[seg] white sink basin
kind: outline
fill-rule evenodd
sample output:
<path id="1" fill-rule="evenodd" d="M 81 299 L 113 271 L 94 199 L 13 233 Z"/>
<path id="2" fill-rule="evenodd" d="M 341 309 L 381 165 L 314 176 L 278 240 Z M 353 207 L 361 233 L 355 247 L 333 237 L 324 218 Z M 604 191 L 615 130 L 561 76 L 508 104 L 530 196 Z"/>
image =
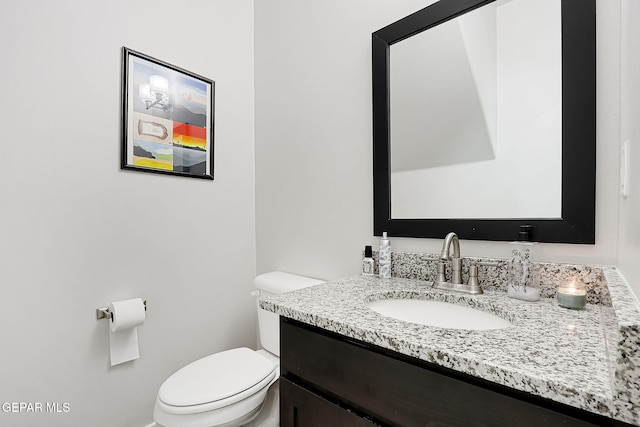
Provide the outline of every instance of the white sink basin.
<path id="1" fill-rule="evenodd" d="M 485 330 L 506 328 L 514 325 L 508 321 L 493 314 L 466 306 L 436 301 L 412 299 L 385 299 L 368 303 L 369 308 L 385 316 L 408 322 L 443 328 L 473 330 Z"/>

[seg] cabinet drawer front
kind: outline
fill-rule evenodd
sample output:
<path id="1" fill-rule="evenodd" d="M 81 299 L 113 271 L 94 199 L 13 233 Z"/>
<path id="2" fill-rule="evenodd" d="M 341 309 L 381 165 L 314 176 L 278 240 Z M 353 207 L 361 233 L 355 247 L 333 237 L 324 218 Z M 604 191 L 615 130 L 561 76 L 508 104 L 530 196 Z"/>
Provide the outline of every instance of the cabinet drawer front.
<path id="1" fill-rule="evenodd" d="M 307 386 L 358 410 L 371 415 L 382 423 L 404 426 L 423 426 L 427 425 L 450 426 L 524 426 L 543 425 L 582 426 L 595 425 L 477 385 L 430 370 L 426 364 L 416 360 L 416 364 L 395 358 L 372 346 L 350 340 L 339 339 L 317 328 L 282 319 L 281 324 L 281 370 L 283 377 Z"/>
<path id="2" fill-rule="evenodd" d="M 366 420 L 311 392 L 281 377 L 280 382 L 280 394 L 281 398 L 280 402 L 280 427 L 373 427 L 374 425 Z"/>

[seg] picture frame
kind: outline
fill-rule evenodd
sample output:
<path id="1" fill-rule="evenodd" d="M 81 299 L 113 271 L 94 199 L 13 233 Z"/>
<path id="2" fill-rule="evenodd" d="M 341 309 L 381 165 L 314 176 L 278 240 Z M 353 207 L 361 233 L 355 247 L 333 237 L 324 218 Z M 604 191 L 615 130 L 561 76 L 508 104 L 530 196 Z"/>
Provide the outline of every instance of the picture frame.
<path id="1" fill-rule="evenodd" d="M 214 180 L 214 115 L 215 81 L 122 46 L 122 146 L 121 169 Z"/>

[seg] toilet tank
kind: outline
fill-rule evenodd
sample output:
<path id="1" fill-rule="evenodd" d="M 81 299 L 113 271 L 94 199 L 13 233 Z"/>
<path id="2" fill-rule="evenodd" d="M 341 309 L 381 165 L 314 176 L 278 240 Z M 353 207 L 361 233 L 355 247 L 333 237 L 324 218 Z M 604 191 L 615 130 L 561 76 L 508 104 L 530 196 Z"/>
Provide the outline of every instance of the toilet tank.
<path id="1" fill-rule="evenodd" d="M 260 308 L 259 303 L 261 299 L 274 295 L 283 293 L 319 284 L 325 281 L 278 271 L 274 271 L 257 276 L 254 281 L 254 286 L 261 292 L 256 299 L 258 318 L 258 323 L 260 340 L 262 347 L 271 353 L 280 356 L 279 337 L 279 315 Z"/>

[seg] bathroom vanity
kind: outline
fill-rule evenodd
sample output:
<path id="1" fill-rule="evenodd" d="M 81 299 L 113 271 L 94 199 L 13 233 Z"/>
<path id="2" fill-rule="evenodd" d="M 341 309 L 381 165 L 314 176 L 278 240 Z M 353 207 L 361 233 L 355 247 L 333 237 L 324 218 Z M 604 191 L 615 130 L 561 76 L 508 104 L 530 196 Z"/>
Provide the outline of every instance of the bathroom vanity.
<path id="1" fill-rule="evenodd" d="M 355 426 L 371 424 L 409 426 L 427 425 L 460 426 L 479 425 L 510 426 L 586 426 L 623 425 L 562 405 L 558 405 L 501 387 L 428 363 L 405 357 L 358 340 L 354 340 L 285 318 L 281 319 L 281 426 Z"/>
<path id="2" fill-rule="evenodd" d="M 433 289 L 430 282 L 413 278 L 396 277 L 389 279 L 355 276 L 281 295 L 262 301 L 262 307 L 281 315 L 281 426 L 435 425 L 441 426 L 486 425 L 532 426 L 640 425 L 640 415 L 636 332 L 640 322 L 640 314 L 627 286 L 613 268 L 589 269 L 577 273 L 601 277 L 605 282 L 602 289 L 591 288 L 592 299 L 585 310 L 562 309 L 552 297 L 533 303 L 510 299 L 494 284 L 501 279 L 484 271 L 485 295 L 466 295 L 450 291 Z M 384 316 L 368 307 L 372 302 L 386 299 L 412 299 L 433 300 L 469 306 L 498 315 L 513 324 L 508 328 L 483 330 L 450 329 L 407 322 Z M 547 266 L 547 270 L 562 275 L 563 268 L 576 272 L 576 268 Z M 403 269 L 395 257 L 396 274 Z"/>

